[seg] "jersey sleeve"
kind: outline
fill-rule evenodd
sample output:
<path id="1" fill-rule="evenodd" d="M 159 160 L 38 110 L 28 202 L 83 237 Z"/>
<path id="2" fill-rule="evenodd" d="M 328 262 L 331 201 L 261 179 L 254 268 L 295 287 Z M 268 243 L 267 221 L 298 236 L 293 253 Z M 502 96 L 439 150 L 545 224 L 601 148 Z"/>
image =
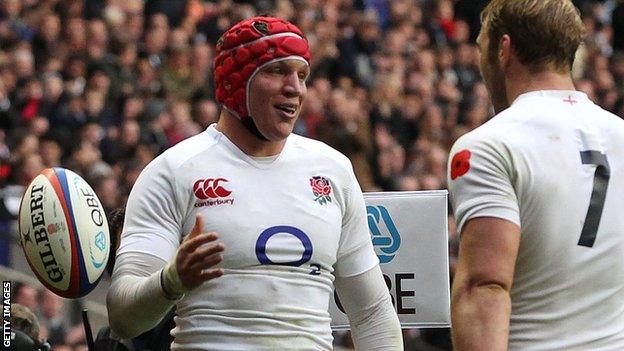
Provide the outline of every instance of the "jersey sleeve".
<path id="1" fill-rule="evenodd" d="M 451 151 L 448 166 L 448 186 L 456 219 L 458 232 L 460 233 L 464 225 L 469 219 L 479 217 L 494 217 L 507 220 L 520 226 L 519 205 L 512 181 L 514 174 L 512 166 L 513 162 L 509 148 L 501 141 L 490 136 L 486 137 L 468 134 L 457 141 Z"/>
<path id="2" fill-rule="evenodd" d="M 368 228 L 366 209 L 362 192 L 349 163 L 349 167 L 348 184 L 345 190 L 345 204 L 343 217 L 341 234 L 337 256 L 337 260 L 334 266 L 336 276 L 344 277 L 348 277 L 360 274 L 369 270 L 379 263 L 379 261 L 374 251 Z"/>
<path id="3" fill-rule="evenodd" d="M 150 254 L 168 262 L 174 254 L 181 240 L 182 224 L 182 211 L 176 200 L 175 177 L 163 156 L 157 158 L 142 171 L 132 189 L 128 199 L 124 224 L 120 246 L 117 252 L 117 256 L 125 252 L 138 252 Z"/>

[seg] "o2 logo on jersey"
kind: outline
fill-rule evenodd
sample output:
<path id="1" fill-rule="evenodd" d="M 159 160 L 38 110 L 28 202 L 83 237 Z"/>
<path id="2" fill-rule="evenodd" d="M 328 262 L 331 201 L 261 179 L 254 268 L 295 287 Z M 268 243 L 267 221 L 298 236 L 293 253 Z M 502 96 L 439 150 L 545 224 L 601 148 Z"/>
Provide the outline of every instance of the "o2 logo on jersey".
<path id="1" fill-rule="evenodd" d="M 313 247 L 310 238 L 301 230 L 295 227 L 282 225 L 283 226 L 273 226 L 263 231 L 258 238 L 256 242 L 256 255 L 260 263 L 265 264 L 282 265 L 299 267 L 311 259 L 313 252 Z M 299 259 L 290 261 L 279 262 L 275 262 L 268 257 L 267 252 L 267 245 L 270 239 L 276 235 L 280 235 L 283 240 L 287 236 L 293 237 L 299 240 L 302 245 L 304 250 Z M 280 251 L 284 252 L 293 251 L 288 247 L 289 245 L 282 241 L 279 247 L 274 246 L 274 251 L 278 252 Z M 287 246 L 281 246 L 285 244 Z"/>
<path id="2" fill-rule="evenodd" d="M 383 206 L 367 206 L 367 216 L 369 229 L 371 233 L 373 246 L 383 253 L 378 253 L 377 255 L 381 263 L 387 263 L 393 260 L 394 257 L 400 246 L 401 238 L 399 233 L 387 209 Z"/>
<path id="3" fill-rule="evenodd" d="M 232 192 L 224 188 L 220 183 L 225 183 L 229 181 L 224 178 L 209 178 L 207 179 L 200 179 L 195 182 L 193 186 L 193 191 L 195 195 L 198 199 L 205 200 L 211 198 L 213 199 L 226 197 L 230 195 Z"/>

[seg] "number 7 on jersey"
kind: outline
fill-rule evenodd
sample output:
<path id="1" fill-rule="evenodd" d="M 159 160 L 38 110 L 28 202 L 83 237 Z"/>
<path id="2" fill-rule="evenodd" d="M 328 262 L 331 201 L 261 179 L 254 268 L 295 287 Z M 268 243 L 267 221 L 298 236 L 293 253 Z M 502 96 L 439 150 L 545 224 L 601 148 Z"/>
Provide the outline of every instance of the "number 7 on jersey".
<path id="1" fill-rule="evenodd" d="M 578 243 L 579 246 L 593 247 L 596 237 L 605 201 L 610 175 L 610 169 L 606 155 L 594 150 L 580 151 L 581 159 L 583 164 L 593 164 L 597 166 L 594 175 L 593 186 L 588 209 Z"/>

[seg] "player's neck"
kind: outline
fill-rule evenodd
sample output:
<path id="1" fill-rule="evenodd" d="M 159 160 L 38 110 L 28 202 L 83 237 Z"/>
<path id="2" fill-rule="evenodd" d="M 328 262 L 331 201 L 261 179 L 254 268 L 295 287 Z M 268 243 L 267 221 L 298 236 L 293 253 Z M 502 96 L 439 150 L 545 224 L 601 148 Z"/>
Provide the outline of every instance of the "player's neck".
<path id="1" fill-rule="evenodd" d="M 236 146 L 247 155 L 255 157 L 264 157 L 277 155 L 281 152 L 285 144 L 286 140 L 276 141 L 267 141 L 261 140 L 250 132 L 241 122 L 238 118 L 229 113 L 227 110 L 223 109 L 216 127 L 218 131 L 222 133 Z"/>
<path id="2" fill-rule="evenodd" d="M 576 90 L 573 81 L 569 72 L 564 73 L 553 71 L 545 71 L 537 73 L 531 73 L 527 71 L 523 72 L 520 70 L 513 74 L 507 75 L 506 84 L 507 97 L 510 104 L 520 95 L 531 91 L 550 90 Z"/>

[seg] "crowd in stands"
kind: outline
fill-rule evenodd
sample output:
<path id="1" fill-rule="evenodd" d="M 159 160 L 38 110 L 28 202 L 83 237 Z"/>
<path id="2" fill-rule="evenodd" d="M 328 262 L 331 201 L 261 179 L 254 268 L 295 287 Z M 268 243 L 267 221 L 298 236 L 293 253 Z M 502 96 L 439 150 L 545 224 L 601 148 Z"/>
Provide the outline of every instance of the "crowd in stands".
<path id="1" fill-rule="evenodd" d="M 449 148 L 458 137 L 488 120 L 494 114 L 478 70 L 479 54 L 475 41 L 479 28 L 479 12 L 488 0 L 258 0 L 254 1 L 146 0 L 3 0 L 0 4 L 0 183 L 2 198 L 0 209 L 0 257 L 7 266 L 7 241 L 16 232 L 15 221 L 20 195 L 26 185 L 44 168 L 62 166 L 76 171 L 92 185 L 108 212 L 122 205 L 141 170 L 160 152 L 216 122 L 220 108 L 214 101 L 212 65 L 215 44 L 224 30 L 242 18 L 265 13 L 291 20 L 305 32 L 311 46 L 312 62 L 307 98 L 295 133 L 322 140 L 349 156 L 363 191 L 429 190 L 444 189 Z M 582 11 L 588 38 L 578 55 L 573 72 L 578 89 L 586 92 L 593 101 L 620 116 L 624 116 L 624 1 L 608 0 L 574 1 Z M 50 336 L 62 329 L 67 340 L 71 326 L 56 327 L 53 317 L 44 317 L 42 323 Z M 45 306 L 53 294 L 42 291 L 39 310 L 42 316 L 55 307 Z M 450 255 L 456 255 L 456 233 L 451 226 Z"/>
<path id="2" fill-rule="evenodd" d="M 11 297 L 12 303 L 22 306 L 33 313 L 36 321 L 38 321 L 38 334 L 35 339 L 40 342 L 47 341 L 55 351 L 79 351 L 86 350 L 86 341 L 84 329 L 80 323 L 72 323 L 71 319 L 67 310 L 68 305 L 66 300 L 44 288 L 36 288 L 28 284 L 22 283 L 15 283 L 12 288 Z"/>

